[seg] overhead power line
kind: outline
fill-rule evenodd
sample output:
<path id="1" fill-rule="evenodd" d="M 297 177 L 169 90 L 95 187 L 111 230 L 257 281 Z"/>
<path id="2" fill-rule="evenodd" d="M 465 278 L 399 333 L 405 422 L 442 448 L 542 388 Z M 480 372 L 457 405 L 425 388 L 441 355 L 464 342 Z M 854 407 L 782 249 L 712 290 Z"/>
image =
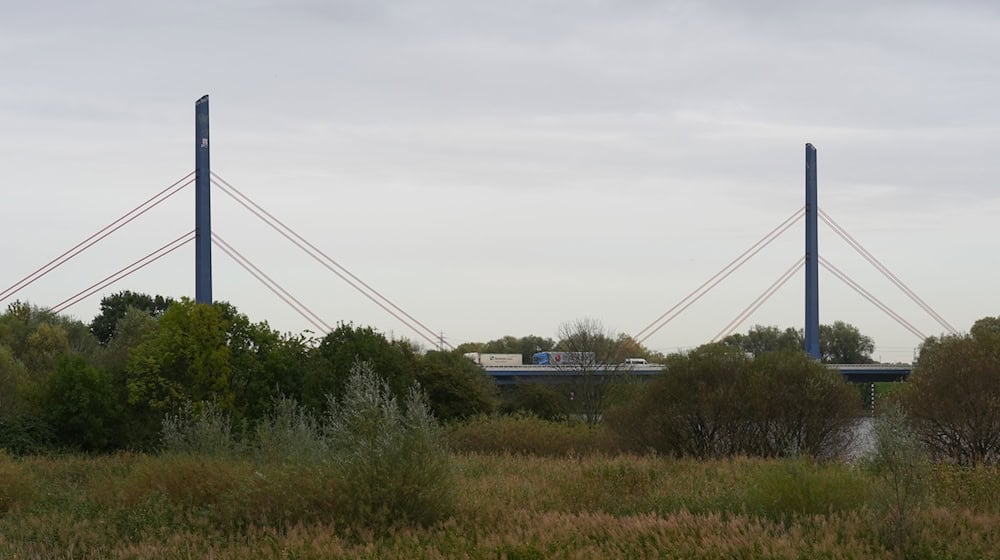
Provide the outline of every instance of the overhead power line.
<path id="1" fill-rule="evenodd" d="M 641 344 L 678 316 L 691 305 L 700 299 L 772 242 L 779 237 L 800 219 L 805 211 L 803 206 L 795 212 L 698 287 L 683 298 L 632 337 L 637 343 Z"/>
<path id="2" fill-rule="evenodd" d="M 188 174 L 131 210 L 116 220 L 107 225 L 76 245 L 37 269 L 0 293 L 0 302 L 4 301 L 84 251 L 176 194 L 187 186 L 194 182 L 194 171 Z"/>
<path id="3" fill-rule="evenodd" d="M 309 322 L 324 336 L 333 330 L 326 322 L 283 288 L 269 276 L 256 266 L 246 257 L 234 248 L 216 233 L 212 232 L 213 243 L 256 279 Z"/>
<path id="4" fill-rule="evenodd" d="M 453 348 L 442 336 L 419 321 L 372 287 L 363 281 L 342 265 L 307 240 L 217 174 L 213 172 L 213 184 L 225 194 L 249 211 L 308 255 L 337 276 L 346 283 L 429 343 L 434 346 L 444 345 Z"/>

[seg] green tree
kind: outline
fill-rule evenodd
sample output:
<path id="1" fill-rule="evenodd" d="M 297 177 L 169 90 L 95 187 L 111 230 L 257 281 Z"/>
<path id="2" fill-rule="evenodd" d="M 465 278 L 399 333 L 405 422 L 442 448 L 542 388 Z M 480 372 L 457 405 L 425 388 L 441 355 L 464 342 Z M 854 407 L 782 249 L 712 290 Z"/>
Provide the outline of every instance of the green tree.
<path id="1" fill-rule="evenodd" d="M 371 327 L 356 327 L 349 323 L 339 323 L 337 328 L 322 339 L 316 348 L 311 351 L 307 368 L 303 382 L 302 403 L 315 412 L 323 411 L 327 405 L 327 395 L 340 396 L 355 363 L 361 361 L 369 363 L 389 384 L 396 395 L 404 395 L 415 380 L 416 359 L 409 344 L 393 342 Z"/>
<path id="2" fill-rule="evenodd" d="M 872 354 L 874 350 L 874 343 L 873 339 L 862 334 L 857 327 L 842 321 L 836 321 L 831 325 L 821 325 L 819 334 L 821 355 L 823 363 L 856 364 L 862 364 L 873 363 Z"/>
<path id="3" fill-rule="evenodd" d="M 111 445 L 119 422 L 119 411 L 109 375 L 87 364 L 83 357 L 69 356 L 61 359 L 55 372 L 47 379 L 44 394 L 44 418 L 52 428 L 55 437 L 65 445 L 90 451 L 107 450 Z"/>
<path id="4" fill-rule="evenodd" d="M 496 389 L 495 384 L 483 369 L 462 356 L 452 352 L 431 351 L 418 359 L 417 378 L 421 388 L 427 395 L 431 409 L 438 418 L 443 421 L 462 419 L 481 414 L 488 414 L 494 411 Z"/>
<path id="5" fill-rule="evenodd" d="M 36 378 L 43 379 L 49 375 L 55 368 L 59 360 L 69 353 L 69 342 L 67 334 L 61 327 L 46 323 L 39 325 L 26 339 L 24 353 L 22 359 L 28 369 Z"/>
<path id="6" fill-rule="evenodd" d="M 90 330 L 102 346 L 106 345 L 115 337 L 119 321 L 124 317 L 130 308 L 138 309 L 154 317 L 160 317 L 175 300 L 158 295 L 152 296 L 142 293 L 123 291 L 102 298 L 100 306 L 100 313 L 90 322 Z"/>
<path id="7" fill-rule="evenodd" d="M 963 464 L 994 463 L 1000 461 L 1000 332 L 993 328 L 994 318 L 977 321 L 970 334 L 941 337 L 927 341 L 922 348 L 919 361 L 904 387 L 894 393 L 933 455 Z"/>
<path id="8" fill-rule="evenodd" d="M 24 390 L 29 381 L 29 375 L 27 369 L 7 346 L 0 344 L 0 418 L 13 418 L 25 413 L 27 405 L 24 401 Z"/>
<path id="9" fill-rule="evenodd" d="M 739 348 L 745 352 L 755 355 L 776 351 L 791 351 L 802 350 L 804 346 L 803 336 L 800 331 L 790 327 L 782 330 L 776 326 L 755 325 L 745 334 L 732 334 L 723 339 L 722 343 Z"/>
<path id="10" fill-rule="evenodd" d="M 692 456 L 702 458 L 727 456 L 735 452 L 734 435 L 744 421 L 740 407 L 743 397 L 740 393 L 739 380 L 750 372 L 751 361 L 743 351 L 736 347 L 720 344 L 711 344 L 699 347 L 686 354 L 672 354 L 667 356 L 664 373 L 650 381 L 633 401 L 613 408 L 608 415 L 609 426 L 627 446 L 637 451 L 651 450 L 677 456 Z"/>
<path id="11" fill-rule="evenodd" d="M 0 343 L 9 347 L 17 358 L 39 376 L 43 378 L 53 371 L 59 358 L 70 351 L 90 359 L 98 346 L 86 325 L 76 319 L 57 315 L 29 304 L 16 301 L 8 305 L 7 311 L 0 316 Z"/>
<path id="12" fill-rule="evenodd" d="M 528 413 L 543 419 L 553 421 L 564 420 L 567 416 L 569 411 L 566 401 L 566 396 L 561 393 L 554 388 L 546 385 L 528 382 L 530 383 L 520 383 L 502 392 L 502 402 L 499 408 L 500 412 L 505 414 Z"/>
<path id="13" fill-rule="evenodd" d="M 522 363 L 530 364 L 533 353 L 553 350 L 555 343 L 552 339 L 533 335 L 518 337 L 508 335 L 501 338 L 483 343 L 476 342 L 460 344 L 455 351 L 461 354 L 473 352 L 486 353 L 517 353 L 522 355 Z"/>
<path id="14" fill-rule="evenodd" d="M 559 329 L 559 340 L 555 350 L 571 353 L 571 357 L 563 362 L 559 367 L 571 375 L 570 405 L 574 412 L 582 414 L 588 423 L 593 425 L 600 421 L 612 395 L 615 385 L 628 381 L 627 368 L 623 367 L 623 361 L 628 355 L 628 350 L 622 344 L 623 339 L 615 336 L 598 320 L 590 318 L 581 318 L 561 325 Z"/>
<path id="15" fill-rule="evenodd" d="M 1000 317 L 985 317 L 976 321 L 970 329 L 970 334 L 975 338 L 979 340 L 987 340 L 994 337 L 1000 337 Z"/>
<path id="16" fill-rule="evenodd" d="M 253 323 L 233 306 L 225 303 L 217 303 L 223 310 L 228 325 L 226 339 L 231 369 L 230 386 L 233 392 L 234 404 L 233 416 L 236 421 L 248 420 L 255 421 L 263 418 L 272 406 L 275 397 L 281 395 L 299 400 L 302 394 L 303 375 L 307 364 L 307 353 L 310 340 L 301 335 L 283 335 L 264 322 Z"/>
<path id="17" fill-rule="evenodd" d="M 36 326 L 38 310 L 27 303 L 23 303 L 18 300 L 9 304 L 5 313 L 0 316 L 0 344 L 6 345 L 18 359 L 22 359 L 24 353 L 26 340 Z"/>
<path id="18" fill-rule="evenodd" d="M 737 392 L 740 396 L 739 407 L 743 418 L 737 438 L 737 447 L 744 453 L 757 456 L 783 456 L 801 454 L 823 459 L 839 457 L 845 452 L 852 440 L 852 429 L 862 411 L 862 403 L 855 390 L 845 382 L 839 373 L 817 362 L 800 350 L 775 352 L 767 352 L 754 357 L 751 372 L 737 380 Z"/>
<path id="19" fill-rule="evenodd" d="M 651 449 L 662 453 L 703 458 L 742 454 L 772 457 L 805 454 L 820 458 L 840 456 L 850 442 L 851 429 L 861 411 L 861 403 L 855 391 L 834 371 L 811 359 L 803 351 L 766 352 L 751 359 L 741 348 L 720 343 L 702 346 L 688 353 L 668 356 L 664 373 L 638 389 L 638 394 L 612 409 L 608 416 L 609 425 L 627 446 L 637 451 Z"/>
<path id="20" fill-rule="evenodd" d="M 144 341 L 155 333 L 158 327 L 158 319 L 144 311 L 136 308 L 129 308 L 123 317 L 118 321 L 115 336 L 96 353 L 95 362 L 98 366 L 107 371 L 114 377 L 124 378 L 131 352 Z"/>
<path id="21" fill-rule="evenodd" d="M 128 405 L 135 419 L 133 426 L 139 431 L 134 435 L 148 445 L 156 435 L 164 413 L 175 410 L 186 401 L 197 403 L 214 402 L 222 412 L 229 413 L 233 410 L 234 397 L 230 383 L 232 372 L 227 338 L 229 325 L 225 317 L 225 308 L 219 305 L 199 304 L 185 298 L 170 307 L 161 317 L 156 332 L 139 344 L 131 353 L 127 370 Z"/>

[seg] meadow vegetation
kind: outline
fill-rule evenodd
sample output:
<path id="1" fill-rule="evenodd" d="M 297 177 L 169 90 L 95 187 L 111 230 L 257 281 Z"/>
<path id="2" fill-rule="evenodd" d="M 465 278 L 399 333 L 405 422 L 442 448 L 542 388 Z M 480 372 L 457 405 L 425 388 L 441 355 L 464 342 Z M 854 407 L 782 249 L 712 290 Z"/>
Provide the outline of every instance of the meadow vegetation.
<path id="1" fill-rule="evenodd" d="M 357 520 L 356 495 L 344 490 L 348 482 L 332 464 L 173 454 L 162 455 L 119 454 L 107 456 L 0 458 L 0 558 L 451 558 L 662 558 L 898 558 L 878 495 L 880 479 L 863 468 L 840 463 L 817 463 L 804 459 L 721 459 L 703 460 L 599 454 L 569 457 L 498 454 L 455 454 L 450 457 L 452 500 L 447 517 L 434 521 L 370 525 Z M 1000 545 L 1000 486 L 996 467 L 965 468 L 939 465 L 927 472 L 927 501 L 909 513 L 906 558 L 989 558 Z M 990 482 L 972 492 L 972 484 Z"/>
<path id="2" fill-rule="evenodd" d="M 786 344 L 787 333 L 773 328 L 744 338 L 753 355 L 732 341 L 662 358 L 665 371 L 647 382 L 601 380 L 599 397 L 582 399 L 572 387 L 517 386 L 499 394 L 483 371 L 456 352 L 422 351 L 406 341 L 388 339 L 373 329 L 342 324 L 322 338 L 278 334 L 264 323 L 253 323 L 226 303 L 207 305 L 125 293 L 110 298 L 90 326 L 16 302 L 0 318 L 0 558 L 864 558 L 987 558 L 1000 547 L 1000 318 L 984 318 L 966 335 L 927 339 L 910 383 L 889 392 L 874 426 L 875 446 L 866 457 L 847 458 L 846 451 L 863 410 L 858 391 L 799 351 L 764 348 L 770 338 Z M 533 343 L 559 346 L 566 341 L 506 338 L 483 347 L 530 352 Z"/>

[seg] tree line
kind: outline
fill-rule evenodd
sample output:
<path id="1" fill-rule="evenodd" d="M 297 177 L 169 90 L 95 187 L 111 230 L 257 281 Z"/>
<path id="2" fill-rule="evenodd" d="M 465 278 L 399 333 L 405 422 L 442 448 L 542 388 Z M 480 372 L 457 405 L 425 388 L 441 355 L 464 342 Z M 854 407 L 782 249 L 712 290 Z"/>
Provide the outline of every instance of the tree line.
<path id="1" fill-rule="evenodd" d="M 161 441 L 164 417 L 183 409 L 198 411 L 207 407 L 231 420 L 234 429 L 250 432 L 282 402 L 297 402 L 306 413 L 320 418 L 344 393 L 352 368 L 363 362 L 378 374 L 401 402 L 416 382 L 436 419 L 449 422 L 486 414 L 525 412 L 558 421 L 578 417 L 613 430 L 624 446 L 633 450 L 704 457 L 742 454 L 770 456 L 798 453 L 832 457 L 842 450 L 851 422 L 862 414 L 859 392 L 844 383 L 837 373 L 804 356 L 799 330 L 762 326 L 683 353 L 665 355 L 644 347 L 625 334 L 613 333 L 592 318 L 563 324 L 556 340 L 535 335 L 464 344 L 453 351 L 423 351 L 408 341 L 390 339 L 372 328 L 343 323 L 325 336 L 277 332 L 265 322 L 253 322 L 229 303 L 204 304 L 125 291 L 103 298 L 99 314 L 89 323 L 54 314 L 25 303 L 13 302 L 0 317 L 0 448 L 16 453 L 57 448 L 96 451 L 154 449 Z M 927 338 L 909 382 L 892 391 L 889 400 L 905 412 L 909 422 L 935 456 L 961 463 L 997 462 L 1000 451 L 1000 317 L 977 320 L 968 334 Z M 595 359 L 560 387 L 523 383 L 499 391 L 484 371 L 462 355 L 470 351 L 522 354 L 526 364 L 534 352 L 549 350 L 593 353 Z M 871 363 L 874 342 L 853 326 L 840 321 L 820 327 L 824 363 Z M 617 375 L 598 375 L 596 364 L 621 364 L 628 356 L 663 365 L 664 375 L 638 383 L 624 367 Z"/>
<path id="2" fill-rule="evenodd" d="M 15 301 L 0 317 L 0 447 L 15 452 L 57 447 L 95 451 L 122 449 L 151 449 L 158 445 L 163 417 L 192 402 L 196 408 L 210 405 L 247 430 L 267 415 L 278 398 L 294 399 L 312 414 L 322 415 L 329 406 L 327 395 L 341 395 L 354 364 L 367 361 L 399 396 L 416 382 L 427 395 L 434 415 L 444 421 L 494 412 L 496 388 L 483 370 L 457 353 L 433 351 L 421 352 L 406 340 L 391 340 L 372 328 L 342 323 L 324 337 L 277 332 L 265 322 L 253 322 L 229 303 L 198 304 L 186 298 L 178 300 L 125 291 L 103 298 L 100 313 L 88 324 Z"/>

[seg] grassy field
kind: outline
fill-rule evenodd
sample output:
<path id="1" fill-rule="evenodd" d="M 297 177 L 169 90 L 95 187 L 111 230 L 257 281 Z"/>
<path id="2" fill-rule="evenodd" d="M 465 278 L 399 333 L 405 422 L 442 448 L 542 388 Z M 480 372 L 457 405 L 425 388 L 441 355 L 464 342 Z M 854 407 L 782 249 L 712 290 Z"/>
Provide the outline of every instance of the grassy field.
<path id="1" fill-rule="evenodd" d="M 322 464 L 271 463 L 181 455 L 30 458 L 18 459 L 0 455 L 0 558 L 511 558 L 897 558 L 889 529 L 892 524 L 884 485 L 860 468 L 842 464 L 816 464 L 803 460 L 772 461 L 752 459 L 701 461 L 625 456 L 551 457 L 465 454 L 453 455 L 456 485 L 454 508 L 443 521 L 427 526 L 396 526 L 376 530 L 353 525 L 342 513 L 348 500 L 331 471 Z M 927 497 L 906 513 L 906 558 L 995 558 L 1000 556 L 1000 472 L 996 468 L 964 469 L 936 466 L 925 479 Z"/>

